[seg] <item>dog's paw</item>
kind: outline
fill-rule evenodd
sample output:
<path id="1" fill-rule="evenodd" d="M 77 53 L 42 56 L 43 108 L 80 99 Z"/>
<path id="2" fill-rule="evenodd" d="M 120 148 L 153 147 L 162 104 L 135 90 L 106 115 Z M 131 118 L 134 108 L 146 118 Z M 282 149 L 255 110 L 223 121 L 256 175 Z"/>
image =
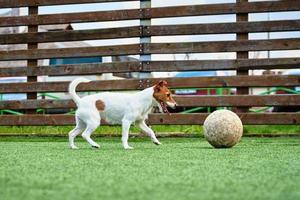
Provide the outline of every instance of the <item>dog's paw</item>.
<path id="1" fill-rule="evenodd" d="M 129 146 L 123 148 L 126 150 L 130 150 L 135 149 L 133 147 Z"/>
<path id="2" fill-rule="evenodd" d="M 71 146 L 70 149 L 71 149 L 75 150 L 79 148 L 76 146 Z"/>
<path id="3" fill-rule="evenodd" d="M 154 141 L 152 142 L 156 145 L 161 145 L 161 143 L 157 140 L 158 141 Z"/>
<path id="4" fill-rule="evenodd" d="M 93 145 L 92 148 L 97 149 L 101 148 L 100 147 L 100 145 L 96 144 L 98 145 Z"/>

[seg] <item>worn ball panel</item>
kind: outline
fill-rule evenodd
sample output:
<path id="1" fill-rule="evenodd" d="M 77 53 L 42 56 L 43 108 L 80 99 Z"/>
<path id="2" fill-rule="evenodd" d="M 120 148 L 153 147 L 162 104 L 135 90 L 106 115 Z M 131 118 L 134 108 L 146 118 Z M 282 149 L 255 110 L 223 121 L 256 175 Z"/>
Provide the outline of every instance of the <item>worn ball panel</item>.
<path id="1" fill-rule="evenodd" d="M 234 112 L 227 110 L 217 110 L 212 113 L 208 116 L 204 122 L 204 135 L 207 140 L 210 144 L 216 148 L 228 148 L 233 146 L 237 143 L 238 143 L 243 133 L 243 127 L 242 123 L 240 119 Z"/>

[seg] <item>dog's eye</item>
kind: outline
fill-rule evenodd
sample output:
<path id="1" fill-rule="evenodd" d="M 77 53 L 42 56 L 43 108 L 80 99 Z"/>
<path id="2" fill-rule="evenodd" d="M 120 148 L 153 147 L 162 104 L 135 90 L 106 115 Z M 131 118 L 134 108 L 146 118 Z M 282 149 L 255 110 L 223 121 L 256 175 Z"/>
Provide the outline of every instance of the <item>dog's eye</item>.
<path id="1" fill-rule="evenodd" d="M 169 94 L 168 92 L 167 97 L 170 97 L 170 93 Z"/>

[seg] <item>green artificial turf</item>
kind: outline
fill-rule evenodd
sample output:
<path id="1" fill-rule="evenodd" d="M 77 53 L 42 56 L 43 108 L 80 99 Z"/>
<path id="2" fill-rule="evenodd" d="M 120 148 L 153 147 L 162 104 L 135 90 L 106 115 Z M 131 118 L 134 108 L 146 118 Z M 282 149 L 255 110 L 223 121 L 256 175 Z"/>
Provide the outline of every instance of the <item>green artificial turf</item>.
<path id="1" fill-rule="evenodd" d="M 0 126 L 0 135 L 37 135 L 41 136 L 46 135 L 67 136 L 67 133 L 75 127 L 73 126 Z M 285 135 L 287 134 L 291 135 L 300 134 L 300 125 L 244 125 L 244 135 L 263 134 Z M 153 125 L 152 128 L 156 133 L 165 134 L 163 133 L 171 134 L 173 133 L 202 135 L 203 131 L 202 126 L 198 125 Z M 94 136 L 109 135 L 120 135 L 121 131 L 120 126 L 99 126 L 93 134 Z M 134 133 L 138 133 L 141 131 L 133 125 L 130 132 Z"/>
<path id="2" fill-rule="evenodd" d="M 81 139 L 77 139 L 78 150 L 71 150 L 67 148 L 66 138 L 36 137 L 0 137 L 0 200 L 65 200 L 70 199 L 75 200 L 79 199 L 90 200 L 112 200 L 116 199 L 129 200 L 153 200 L 157 199 L 174 200 L 186 200 L 193 199 L 197 200 L 224 199 L 232 200 L 249 199 L 280 199 L 291 200 L 300 199 L 300 137 L 258 138 L 244 138 L 236 147 L 229 149 L 212 149 L 204 139 L 198 138 L 161 138 L 162 146 L 155 146 L 146 138 L 130 138 L 130 144 L 136 149 L 126 151 L 121 148 L 120 138 L 96 138 L 95 140 L 100 143 L 101 149 L 93 150 Z"/>

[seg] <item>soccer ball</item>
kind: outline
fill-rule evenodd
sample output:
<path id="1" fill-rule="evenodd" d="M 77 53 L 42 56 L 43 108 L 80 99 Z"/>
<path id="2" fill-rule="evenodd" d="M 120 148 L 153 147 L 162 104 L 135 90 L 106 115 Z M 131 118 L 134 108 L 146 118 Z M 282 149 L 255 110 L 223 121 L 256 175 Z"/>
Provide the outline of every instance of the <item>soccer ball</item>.
<path id="1" fill-rule="evenodd" d="M 208 116 L 204 122 L 204 126 L 203 127 L 204 131 L 204 135 L 206 139 L 210 144 L 216 148 L 229 148 L 234 146 L 234 145 L 238 143 L 242 136 L 243 132 L 243 127 L 242 123 L 240 119 L 234 112 L 227 110 L 217 110 L 212 113 Z"/>

